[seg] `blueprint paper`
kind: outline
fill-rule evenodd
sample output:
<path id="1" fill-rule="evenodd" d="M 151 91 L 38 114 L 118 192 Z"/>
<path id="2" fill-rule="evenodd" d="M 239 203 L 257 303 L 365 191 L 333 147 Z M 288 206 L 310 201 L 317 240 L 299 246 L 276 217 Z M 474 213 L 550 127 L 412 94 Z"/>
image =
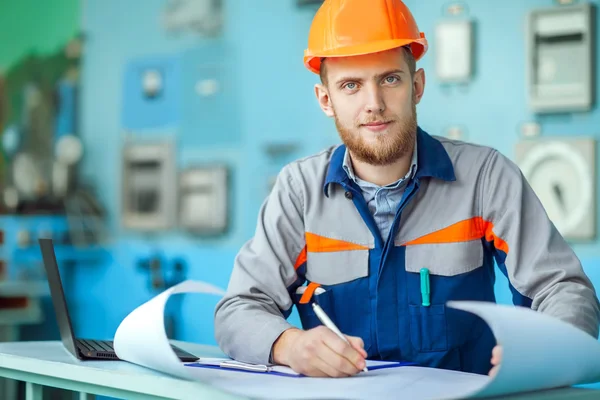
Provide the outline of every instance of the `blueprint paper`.
<path id="1" fill-rule="evenodd" d="M 268 374 L 231 371 L 223 371 L 215 369 L 191 368 L 196 380 L 208 382 L 213 386 L 232 394 L 254 399 L 306 400 L 313 399 L 344 399 L 349 400 L 382 399 L 438 400 L 464 398 L 463 394 L 477 391 L 488 383 L 490 378 L 484 376 L 444 370 L 408 366 L 395 368 L 378 369 L 347 378 L 319 378 L 274 376 Z"/>
<path id="2" fill-rule="evenodd" d="M 166 290 L 134 310 L 124 319 L 117 329 L 114 339 L 113 345 L 116 355 L 121 359 L 149 368 L 188 379 L 191 377 L 186 373 L 189 368 L 184 367 L 172 349 L 165 331 L 164 318 L 165 307 L 170 296 L 174 294 L 195 293 L 209 294 L 222 296 L 225 292 L 219 288 L 204 282 L 187 280 Z"/>
<path id="3" fill-rule="evenodd" d="M 502 306 L 491 303 L 469 302 L 449 302 L 448 306 L 477 314 L 490 326 L 498 342 L 503 348 L 502 364 L 494 380 L 474 397 L 483 397 L 575 385 L 600 381 L 600 342 L 588 334 L 569 324 L 539 312 L 523 307 Z"/>
<path id="4" fill-rule="evenodd" d="M 449 302 L 448 306 L 478 315 L 490 326 L 497 340 L 503 346 L 503 361 L 494 379 L 487 376 L 446 370 L 411 366 L 373 370 L 346 378 L 327 378 L 291 377 L 269 374 L 207 368 L 187 367 L 178 359 L 171 347 L 164 328 L 164 308 L 171 294 L 200 293 L 222 296 L 224 291 L 207 283 L 196 281 L 186 281 L 169 289 L 143 304 L 126 317 L 117 330 L 114 341 L 115 351 L 120 359 L 185 379 L 199 381 L 229 393 L 257 399 L 364 399 L 396 397 L 418 400 L 441 400 L 463 398 L 480 398 L 596 382 L 600 382 L 600 342 L 571 325 L 544 314 L 525 308 L 470 301 Z M 205 359 L 208 364 L 215 359 Z"/>

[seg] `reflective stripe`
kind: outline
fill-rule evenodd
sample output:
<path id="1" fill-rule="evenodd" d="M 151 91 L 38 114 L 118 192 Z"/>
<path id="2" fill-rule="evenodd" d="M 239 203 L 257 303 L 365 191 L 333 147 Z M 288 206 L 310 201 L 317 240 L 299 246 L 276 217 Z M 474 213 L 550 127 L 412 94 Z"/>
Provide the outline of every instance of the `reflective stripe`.
<path id="1" fill-rule="evenodd" d="M 333 239 L 307 232 L 306 231 L 306 236 L 307 252 L 333 252 L 353 250 L 368 250 L 369 248 L 365 246 L 353 243 L 335 239 Z"/>
<path id="2" fill-rule="evenodd" d="M 307 247 L 305 246 L 300 253 L 297 258 L 294 267 L 294 269 L 297 270 L 304 264 L 306 263 L 307 259 Z"/>
<path id="3" fill-rule="evenodd" d="M 496 235 L 493 231 L 494 226 L 492 222 L 486 221 L 481 217 L 474 217 L 456 223 L 439 230 L 420 237 L 405 244 L 406 246 L 424 244 L 434 244 L 445 243 L 464 242 L 484 238 L 489 242 L 493 242 L 496 249 L 500 250 L 507 254 L 509 246 L 505 241 Z"/>

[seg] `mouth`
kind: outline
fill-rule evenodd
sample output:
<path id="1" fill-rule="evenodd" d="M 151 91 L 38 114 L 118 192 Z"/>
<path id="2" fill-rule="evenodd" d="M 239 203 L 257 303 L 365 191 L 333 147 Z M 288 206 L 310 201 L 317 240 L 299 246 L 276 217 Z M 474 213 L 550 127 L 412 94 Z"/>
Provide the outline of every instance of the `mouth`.
<path id="1" fill-rule="evenodd" d="M 370 130 L 376 132 L 384 130 L 391 124 L 391 121 L 376 121 L 365 124 L 360 125 Z"/>

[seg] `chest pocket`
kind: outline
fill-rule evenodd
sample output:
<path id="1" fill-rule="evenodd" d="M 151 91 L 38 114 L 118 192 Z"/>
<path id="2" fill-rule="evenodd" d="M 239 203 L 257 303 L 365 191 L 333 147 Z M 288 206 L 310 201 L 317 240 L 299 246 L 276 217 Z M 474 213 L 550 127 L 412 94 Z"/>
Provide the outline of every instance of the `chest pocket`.
<path id="1" fill-rule="evenodd" d="M 489 273 L 483 268 L 484 260 L 483 246 L 480 240 L 472 240 L 463 242 L 410 245 L 406 247 L 406 258 L 407 286 L 411 342 L 416 352 L 433 352 L 446 351 L 464 344 L 469 340 L 473 340 L 481 334 L 484 323 L 472 314 L 445 307 L 448 300 L 488 300 L 493 293 L 493 284 L 489 277 Z M 423 296 L 421 289 L 423 277 L 420 272 L 424 268 L 428 269 L 429 305 Z"/>
<path id="2" fill-rule="evenodd" d="M 367 353 L 371 347 L 370 310 L 368 273 L 369 269 L 369 249 L 357 249 L 355 250 L 346 250 L 307 252 L 307 262 L 306 277 L 309 282 L 308 287 L 300 287 L 296 292 L 294 301 L 298 309 L 302 324 L 304 329 L 310 329 L 322 324 L 312 309 L 311 301 L 317 302 L 342 332 L 347 335 L 360 337 L 364 342 Z M 309 294 L 305 295 L 308 290 Z"/>

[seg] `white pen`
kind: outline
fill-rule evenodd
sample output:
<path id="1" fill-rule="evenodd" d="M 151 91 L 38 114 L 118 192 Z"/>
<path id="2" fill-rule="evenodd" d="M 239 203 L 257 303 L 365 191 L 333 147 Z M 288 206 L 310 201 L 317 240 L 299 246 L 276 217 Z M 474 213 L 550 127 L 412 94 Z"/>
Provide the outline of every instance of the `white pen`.
<path id="1" fill-rule="evenodd" d="M 348 340 L 342 333 L 319 305 L 315 303 L 312 303 L 312 307 L 320 321 L 328 328 L 332 330 L 338 336 L 347 343 L 350 344 Z M 362 371 L 369 372 L 366 364 Z"/>

